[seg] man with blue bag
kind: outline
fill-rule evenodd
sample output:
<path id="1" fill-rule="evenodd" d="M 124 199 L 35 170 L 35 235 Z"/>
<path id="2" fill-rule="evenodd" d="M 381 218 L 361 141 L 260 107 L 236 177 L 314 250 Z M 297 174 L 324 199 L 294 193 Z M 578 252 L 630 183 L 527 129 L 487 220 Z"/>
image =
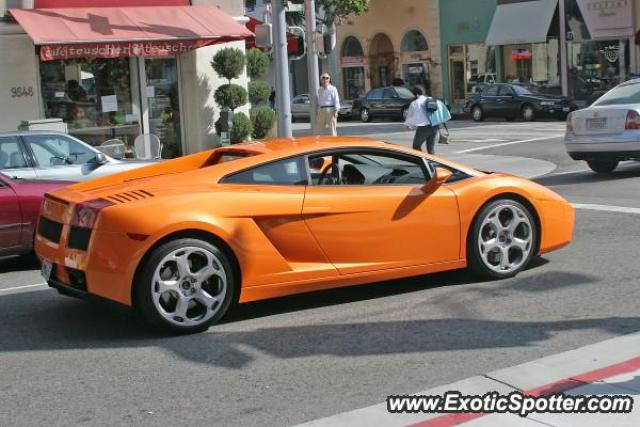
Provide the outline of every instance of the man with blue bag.
<path id="1" fill-rule="evenodd" d="M 446 138 L 440 138 L 440 126 L 444 125 L 446 129 L 446 121 L 450 120 L 451 116 L 449 111 L 445 104 L 441 101 L 431 97 L 425 97 L 421 87 L 414 87 L 412 91 L 416 98 L 410 105 L 404 125 L 416 130 L 413 141 L 413 148 L 420 151 L 422 146 L 425 142 L 428 154 L 435 154 L 435 145 L 438 140 L 443 139 L 446 143 Z"/>

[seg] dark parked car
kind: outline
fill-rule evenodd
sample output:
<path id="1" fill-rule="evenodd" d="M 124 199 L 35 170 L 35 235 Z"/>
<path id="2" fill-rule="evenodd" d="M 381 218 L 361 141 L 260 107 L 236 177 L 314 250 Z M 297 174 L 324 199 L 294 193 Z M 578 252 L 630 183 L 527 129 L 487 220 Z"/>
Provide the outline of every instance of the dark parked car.
<path id="1" fill-rule="evenodd" d="M 569 113 L 578 107 L 567 97 L 558 96 L 535 93 L 526 88 L 517 85 L 500 83 L 484 87 L 481 92 L 471 95 L 466 102 L 464 108 L 465 112 L 470 113 L 475 121 L 481 121 L 488 117 L 503 117 L 510 121 L 520 117 L 527 122 L 540 117 L 550 117 L 565 120 Z"/>
<path id="2" fill-rule="evenodd" d="M 0 173 L 0 256 L 18 255 L 29 253 L 33 250 L 34 233 L 42 200 L 45 193 L 72 183 L 60 181 L 12 180 Z"/>
<path id="3" fill-rule="evenodd" d="M 406 88 L 402 87 L 391 87 L 374 88 L 363 97 L 353 101 L 352 112 L 354 117 L 359 116 L 363 122 L 368 122 L 377 117 L 384 117 L 405 120 L 409 105 L 415 98 L 412 92 Z"/>

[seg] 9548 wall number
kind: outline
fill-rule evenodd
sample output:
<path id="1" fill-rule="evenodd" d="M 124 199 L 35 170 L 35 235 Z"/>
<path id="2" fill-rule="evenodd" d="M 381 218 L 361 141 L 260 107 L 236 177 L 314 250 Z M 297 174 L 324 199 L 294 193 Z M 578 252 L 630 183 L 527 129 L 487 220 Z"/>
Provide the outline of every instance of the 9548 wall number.
<path id="1" fill-rule="evenodd" d="M 34 91 L 32 86 L 28 86 L 30 87 L 12 87 L 10 90 L 12 99 L 13 98 L 30 97 L 34 96 Z"/>

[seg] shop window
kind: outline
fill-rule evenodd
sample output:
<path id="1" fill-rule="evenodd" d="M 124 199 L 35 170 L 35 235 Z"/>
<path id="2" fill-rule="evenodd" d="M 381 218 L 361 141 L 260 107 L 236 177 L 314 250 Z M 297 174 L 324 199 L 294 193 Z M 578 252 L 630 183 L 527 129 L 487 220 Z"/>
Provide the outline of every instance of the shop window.
<path id="1" fill-rule="evenodd" d="M 401 52 L 409 52 L 424 51 L 428 50 L 428 45 L 426 40 L 424 36 L 420 31 L 416 30 L 411 30 L 405 34 L 402 40 L 401 45 Z"/>
<path id="2" fill-rule="evenodd" d="M 47 118 L 60 118 L 67 123 L 70 133 L 93 145 L 98 145 L 109 139 L 118 138 L 130 145 L 139 133 L 138 117 L 133 114 L 132 93 L 129 58 L 116 58 L 114 59 L 95 59 L 41 62 L 40 66 L 42 94 Z"/>
<path id="3" fill-rule="evenodd" d="M 365 94 L 365 80 L 364 67 L 343 67 L 343 85 L 344 83 L 343 93 L 345 99 L 356 99 Z"/>

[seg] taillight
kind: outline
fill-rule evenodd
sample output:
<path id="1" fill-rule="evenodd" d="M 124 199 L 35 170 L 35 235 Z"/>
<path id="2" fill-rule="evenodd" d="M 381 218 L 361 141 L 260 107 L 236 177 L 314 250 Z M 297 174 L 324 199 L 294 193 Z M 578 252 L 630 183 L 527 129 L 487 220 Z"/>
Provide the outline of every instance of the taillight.
<path id="1" fill-rule="evenodd" d="M 114 205 L 114 203 L 104 199 L 96 199 L 85 202 L 76 204 L 72 218 L 71 225 L 86 228 L 93 228 L 94 225 L 101 210 L 107 207 Z"/>
<path id="2" fill-rule="evenodd" d="M 640 129 L 640 114 L 637 112 L 633 110 L 629 110 L 627 113 L 625 126 L 625 130 L 636 130 Z"/>
<path id="3" fill-rule="evenodd" d="M 573 114 L 572 112 L 567 115 L 566 124 L 566 132 L 569 133 L 573 133 L 574 129 L 573 130 L 572 119 Z"/>

